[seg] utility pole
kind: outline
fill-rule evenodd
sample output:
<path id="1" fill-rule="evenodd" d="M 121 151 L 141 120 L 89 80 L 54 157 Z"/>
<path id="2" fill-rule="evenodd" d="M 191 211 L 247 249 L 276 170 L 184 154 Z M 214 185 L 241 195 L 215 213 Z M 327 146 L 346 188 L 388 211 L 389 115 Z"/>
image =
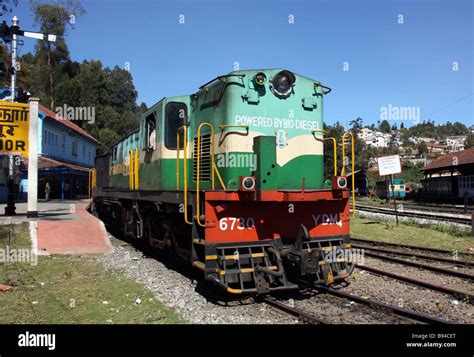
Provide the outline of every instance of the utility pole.
<path id="1" fill-rule="evenodd" d="M 20 20 L 15 15 L 12 20 L 12 26 L 9 26 L 4 20 L 0 27 L 0 36 L 7 45 L 11 40 L 11 58 L 12 62 L 11 89 L 11 102 L 15 102 L 16 98 L 17 75 L 17 66 L 18 36 L 27 37 L 52 42 L 56 42 L 56 35 L 46 34 L 21 30 L 18 25 Z M 28 181 L 29 187 L 35 187 L 33 192 L 37 195 L 37 133 L 38 99 L 35 99 L 30 102 L 30 106 L 33 110 L 31 114 L 32 116 L 36 115 L 36 119 L 30 120 L 30 124 L 33 121 L 34 127 L 33 132 L 36 138 L 32 139 L 31 132 L 31 125 L 30 125 L 29 146 L 31 152 L 31 146 L 34 145 L 35 151 L 32 153 L 34 157 L 29 157 L 30 162 L 36 162 L 35 172 L 31 179 L 36 182 Z M 13 155 L 9 155 L 8 202 L 5 212 L 6 215 L 15 215 L 15 194 L 14 174 L 15 158 Z M 37 197 L 34 198 L 34 205 L 30 207 L 29 201 L 31 196 L 29 188 L 28 195 L 28 210 L 32 212 L 31 216 L 37 215 L 37 209 L 36 207 Z M 30 179 L 30 167 L 27 173 Z"/>
<path id="2" fill-rule="evenodd" d="M 16 82 L 17 60 L 17 56 L 18 44 L 16 31 L 12 31 L 12 42 L 11 51 L 12 65 L 11 88 L 11 96 L 12 102 L 15 101 L 16 93 Z M 17 16 L 14 16 L 12 20 L 12 25 L 13 23 L 12 29 L 18 29 L 19 20 L 18 20 Z"/>
<path id="3" fill-rule="evenodd" d="M 16 214 L 15 199 L 16 191 L 15 193 L 14 172 L 14 168 L 15 158 L 13 155 L 9 155 L 8 168 L 9 168 L 8 183 L 8 195 L 7 206 L 5 209 L 5 216 L 12 216 Z M 11 88 L 11 100 L 13 103 L 15 99 L 16 77 L 16 69 L 17 49 L 18 45 L 17 40 L 17 35 L 13 33 L 12 38 L 11 53 L 12 59 L 12 65 Z M 15 15 L 12 21 L 13 27 L 18 27 L 19 20 Z"/>

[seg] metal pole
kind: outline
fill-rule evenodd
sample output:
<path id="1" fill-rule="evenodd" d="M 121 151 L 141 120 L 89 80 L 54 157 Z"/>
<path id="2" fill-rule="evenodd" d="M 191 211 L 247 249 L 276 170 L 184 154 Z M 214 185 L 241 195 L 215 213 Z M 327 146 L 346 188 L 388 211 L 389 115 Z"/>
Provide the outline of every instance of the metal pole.
<path id="1" fill-rule="evenodd" d="M 8 164 L 8 192 L 7 205 L 5 208 L 5 216 L 11 216 L 16 215 L 15 196 L 14 170 L 15 159 L 13 155 L 9 155 Z"/>
<path id="2" fill-rule="evenodd" d="M 393 198 L 394 202 L 394 206 L 396 221 L 397 226 L 399 225 L 398 214 L 397 208 L 396 199 L 394 188 L 394 178 L 392 173 L 391 178 L 391 185 Z"/>
<path id="3" fill-rule="evenodd" d="M 38 187 L 38 122 L 38 106 L 39 98 L 29 98 L 30 113 L 29 132 L 29 146 L 28 177 L 28 189 L 27 218 L 33 218 L 38 217 L 37 199 L 38 197 L 37 193 Z"/>
<path id="4" fill-rule="evenodd" d="M 16 74 L 17 52 L 17 35 L 13 33 L 12 38 L 12 66 L 11 87 L 11 98 L 12 102 L 15 101 L 16 93 Z M 13 26 L 18 26 L 19 22 L 17 16 L 14 16 L 12 20 Z"/>

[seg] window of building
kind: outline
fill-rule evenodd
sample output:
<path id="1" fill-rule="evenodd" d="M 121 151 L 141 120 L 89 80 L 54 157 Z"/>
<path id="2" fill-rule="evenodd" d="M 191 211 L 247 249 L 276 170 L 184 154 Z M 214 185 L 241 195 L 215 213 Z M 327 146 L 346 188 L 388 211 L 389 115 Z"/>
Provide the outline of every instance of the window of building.
<path id="1" fill-rule="evenodd" d="M 165 114 L 165 146 L 169 149 L 176 150 L 177 146 L 177 133 L 178 129 L 182 126 L 185 121 L 187 117 L 187 108 L 186 104 L 177 102 L 171 102 L 166 105 Z M 180 149 L 184 148 L 183 147 L 183 142 L 182 131 L 180 137 Z"/>
<path id="2" fill-rule="evenodd" d="M 63 153 L 65 151 L 66 135 L 65 133 L 62 133 L 62 149 Z"/>
<path id="3" fill-rule="evenodd" d="M 77 156 L 77 145 L 78 147 L 77 139 L 73 139 L 72 144 L 72 155 Z"/>
<path id="4" fill-rule="evenodd" d="M 83 145 L 82 150 L 83 148 L 82 153 L 83 158 L 87 157 L 86 156 L 85 154 L 85 150 L 86 146 L 84 142 Z"/>

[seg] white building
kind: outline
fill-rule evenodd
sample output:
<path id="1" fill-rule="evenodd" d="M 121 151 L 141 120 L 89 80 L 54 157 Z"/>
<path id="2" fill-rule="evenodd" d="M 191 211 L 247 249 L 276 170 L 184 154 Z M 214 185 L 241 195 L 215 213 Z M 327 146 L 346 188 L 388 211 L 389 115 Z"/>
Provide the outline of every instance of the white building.
<path id="1" fill-rule="evenodd" d="M 460 151 L 464 150 L 464 144 L 466 139 L 466 135 L 462 135 L 458 136 L 452 136 L 447 138 L 446 141 L 446 145 L 448 150 L 453 151 Z"/>
<path id="2" fill-rule="evenodd" d="M 368 137 L 372 135 L 373 131 L 372 129 L 368 128 L 362 128 L 358 134 L 358 137 L 363 140 L 366 141 Z"/>

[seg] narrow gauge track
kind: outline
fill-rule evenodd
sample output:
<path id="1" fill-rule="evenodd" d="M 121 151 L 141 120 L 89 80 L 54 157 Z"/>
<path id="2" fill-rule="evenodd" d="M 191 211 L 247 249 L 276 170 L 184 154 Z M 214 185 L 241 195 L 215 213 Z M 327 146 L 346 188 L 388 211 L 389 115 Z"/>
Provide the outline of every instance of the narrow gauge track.
<path id="1" fill-rule="evenodd" d="M 435 284 L 425 281 L 401 275 L 393 273 L 392 272 L 380 269 L 365 265 L 358 265 L 357 263 L 356 267 L 362 270 L 364 270 L 379 276 L 384 276 L 400 281 L 432 290 L 447 294 L 453 296 L 473 305 L 474 303 L 474 295 L 469 293 L 446 287 Z"/>
<path id="2" fill-rule="evenodd" d="M 404 210 L 397 212 L 398 216 L 403 217 L 409 217 L 432 220 L 441 221 L 471 225 L 471 218 L 465 217 L 445 216 L 447 215 L 430 214 L 419 212 L 410 211 L 408 212 Z M 381 214 L 391 215 L 395 215 L 395 211 L 390 208 L 377 207 L 360 205 L 356 205 L 356 211 L 371 212 Z"/>
<path id="3" fill-rule="evenodd" d="M 315 316 L 311 314 L 293 307 L 287 305 L 282 303 L 271 297 L 266 297 L 262 300 L 269 305 L 283 312 L 298 318 L 298 321 L 310 324 L 329 324 L 327 321 L 320 319 Z"/>
<path id="4" fill-rule="evenodd" d="M 380 310 L 418 322 L 434 324 L 452 324 L 453 322 L 422 313 L 388 304 L 381 303 L 369 298 L 365 298 L 335 289 L 324 286 L 316 286 L 316 289 L 321 292 L 358 303 L 369 307 L 376 310 Z M 297 317 L 299 321 L 311 324 L 328 324 L 330 323 L 313 315 L 305 311 L 294 308 L 282 303 L 271 297 L 265 297 L 262 301 L 287 314 Z"/>
<path id="5" fill-rule="evenodd" d="M 434 248 L 422 247 L 411 245 L 395 243 L 385 242 L 355 238 L 351 237 L 351 242 L 359 242 L 359 243 L 375 245 L 410 249 L 429 252 L 432 253 L 451 254 L 454 252 L 449 250 L 443 249 Z M 458 255 L 467 255 L 465 256 L 473 255 L 474 257 L 474 252 L 462 251 L 458 251 Z"/>
<path id="6" fill-rule="evenodd" d="M 384 260 L 396 263 L 403 265 L 411 266 L 423 269 L 440 273 L 447 275 L 474 281 L 474 275 L 462 272 L 452 270 L 444 268 L 423 263 L 417 261 L 413 261 L 395 257 L 387 255 L 383 255 L 375 253 L 368 251 L 370 252 L 364 252 L 364 255 L 382 260 Z"/>
<path id="7" fill-rule="evenodd" d="M 434 324 L 452 324 L 453 322 L 429 315 L 411 310 L 388 304 L 381 303 L 369 298 L 365 298 L 348 293 L 340 290 L 325 286 L 317 286 L 316 288 L 320 291 L 335 296 L 353 301 L 357 303 L 365 305 L 374 309 L 377 309 L 389 312 L 415 321 Z"/>
<path id="8" fill-rule="evenodd" d="M 355 248 L 367 250 L 376 252 L 409 257 L 414 257 L 427 260 L 453 264 L 454 265 L 461 266 L 474 267 L 474 261 L 461 260 L 433 255 L 404 251 L 392 249 L 386 249 L 364 244 L 352 243 L 352 247 Z"/>
<path id="9" fill-rule="evenodd" d="M 414 203 L 406 203 L 402 200 L 398 203 L 403 204 L 404 209 L 422 210 L 426 210 L 428 209 L 432 211 L 455 214 L 468 214 L 474 212 L 474 206 L 467 206 L 466 213 L 464 209 L 464 205 L 458 205 L 440 204 L 434 205 L 436 204 Z M 357 205 L 364 205 L 365 200 L 357 200 L 356 198 Z M 379 207 L 386 208 L 392 208 L 388 205 L 383 203 Z M 368 204 L 374 207 L 378 207 L 374 204 L 374 205 Z"/>

